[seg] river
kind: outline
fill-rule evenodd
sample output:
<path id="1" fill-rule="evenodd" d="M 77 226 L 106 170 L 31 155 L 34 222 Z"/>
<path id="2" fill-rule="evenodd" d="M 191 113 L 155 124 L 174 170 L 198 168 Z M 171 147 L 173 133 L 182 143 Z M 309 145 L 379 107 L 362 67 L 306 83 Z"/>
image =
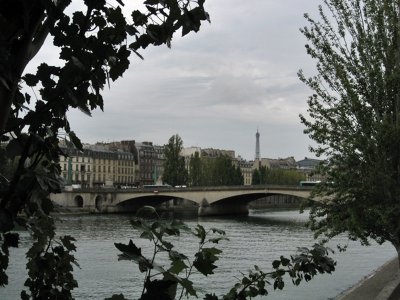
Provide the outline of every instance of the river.
<path id="1" fill-rule="evenodd" d="M 311 232 L 304 227 L 308 214 L 299 214 L 298 210 L 251 210 L 249 216 L 231 217 L 184 218 L 185 222 L 192 227 L 199 223 L 207 228 L 215 227 L 226 231 L 229 241 L 223 241 L 218 245 L 223 251 L 214 275 L 196 281 L 196 286 L 219 295 L 227 292 L 240 276 L 240 272 L 245 272 L 257 264 L 263 271 L 271 270 L 271 263 L 281 255 L 288 256 L 295 253 L 298 246 L 311 246 L 314 242 Z M 76 269 L 74 274 L 80 285 L 74 292 L 75 299 L 103 299 L 112 295 L 122 293 L 129 299 L 136 299 L 141 291 L 143 278 L 136 265 L 126 261 L 118 261 L 118 251 L 114 246 L 115 242 L 127 243 L 132 238 L 141 246 L 145 246 L 144 242 L 137 240 L 139 234 L 131 228 L 129 221 L 133 216 L 127 215 L 72 215 L 59 217 L 58 230 L 59 235 L 68 234 L 77 238 L 77 256 L 81 269 Z M 378 245 L 374 243 L 369 247 L 362 246 L 357 242 L 348 242 L 344 236 L 333 241 L 332 249 L 336 243 L 349 244 L 347 252 L 341 253 L 335 251 L 334 258 L 338 261 L 337 270 L 332 274 L 319 275 L 308 283 L 302 282 L 297 288 L 292 285 L 290 279 L 286 281 L 287 285 L 282 291 L 273 291 L 273 287 L 267 288 L 270 293 L 265 299 L 332 299 L 340 293 L 355 284 L 368 274 L 396 255 L 394 248 L 389 244 Z M 10 284 L 4 288 L 0 288 L 0 299 L 6 300 L 17 299 L 23 286 L 26 260 L 24 256 L 30 240 L 26 233 L 21 233 L 21 247 L 12 251 L 9 270 Z M 193 253 L 196 246 L 194 238 L 183 235 L 176 242 L 181 252 L 188 254 Z"/>

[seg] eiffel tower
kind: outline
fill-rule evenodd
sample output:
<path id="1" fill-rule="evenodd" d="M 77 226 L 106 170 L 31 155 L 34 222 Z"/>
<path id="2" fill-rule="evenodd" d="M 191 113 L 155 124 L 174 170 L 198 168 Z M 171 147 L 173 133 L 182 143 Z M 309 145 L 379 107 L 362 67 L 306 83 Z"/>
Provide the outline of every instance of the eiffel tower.
<path id="1" fill-rule="evenodd" d="M 258 161 L 260 160 L 260 145 L 259 141 L 260 137 L 260 134 L 257 128 L 256 137 L 256 143 L 255 156 L 255 160 Z"/>

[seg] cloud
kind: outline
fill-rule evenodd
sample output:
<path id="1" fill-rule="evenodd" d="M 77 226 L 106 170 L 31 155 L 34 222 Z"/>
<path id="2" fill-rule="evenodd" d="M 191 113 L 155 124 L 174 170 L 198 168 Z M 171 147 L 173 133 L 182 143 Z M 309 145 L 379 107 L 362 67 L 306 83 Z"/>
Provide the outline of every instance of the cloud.
<path id="1" fill-rule="evenodd" d="M 132 54 L 130 68 L 121 79 L 111 85 L 111 89 L 104 90 L 105 112 L 96 111 L 90 119 L 78 111 L 72 111 L 68 114 L 73 127 L 84 141 L 90 142 L 131 138 L 140 141 L 148 140 L 160 144 L 165 144 L 171 135 L 177 133 L 183 138 L 185 146 L 195 146 L 231 149 L 249 159 L 254 157 L 255 133 L 257 126 L 261 133 L 261 155 L 272 157 L 282 157 L 292 155 L 298 158 L 308 156 L 309 139 L 303 134 L 298 115 L 305 112 L 307 108 L 306 100 L 310 92 L 298 79 L 296 73 L 301 68 L 312 72 L 313 64 L 304 51 L 305 40 L 298 31 L 304 24 L 303 12 L 316 12 L 319 0 L 249 0 L 207 0 L 205 5 L 211 16 L 211 24 L 204 23 L 198 33 L 182 37 L 177 36 L 173 39 L 171 50 L 164 46 L 149 48 L 143 51 L 144 61 Z M 36 61 L 55 60 L 59 53 L 46 45 Z"/>

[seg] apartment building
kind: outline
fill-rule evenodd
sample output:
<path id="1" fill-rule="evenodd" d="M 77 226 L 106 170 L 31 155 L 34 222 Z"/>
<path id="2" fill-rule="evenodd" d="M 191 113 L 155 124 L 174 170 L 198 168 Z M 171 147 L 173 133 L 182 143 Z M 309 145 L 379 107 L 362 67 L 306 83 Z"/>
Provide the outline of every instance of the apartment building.
<path id="1" fill-rule="evenodd" d="M 101 143 L 93 145 L 84 145 L 83 152 L 77 149 L 64 143 L 61 147 L 64 154 L 60 156 L 60 163 L 64 180 L 66 185 L 78 185 L 82 187 L 94 187 L 133 186 L 135 183 L 135 173 L 136 167 L 134 155 L 132 153 L 118 149 L 111 150 L 107 145 Z"/>

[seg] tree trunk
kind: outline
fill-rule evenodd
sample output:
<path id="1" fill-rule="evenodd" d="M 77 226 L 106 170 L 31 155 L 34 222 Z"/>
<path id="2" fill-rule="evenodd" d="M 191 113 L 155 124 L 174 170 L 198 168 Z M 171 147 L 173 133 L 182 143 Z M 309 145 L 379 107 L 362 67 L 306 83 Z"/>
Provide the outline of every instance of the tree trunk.
<path id="1" fill-rule="evenodd" d="M 13 86 L 6 86 L 6 82 L 0 81 L 0 134 L 4 132 L 9 116 L 11 108 L 13 97 L 14 94 L 15 96 L 15 89 L 13 93 Z"/>

